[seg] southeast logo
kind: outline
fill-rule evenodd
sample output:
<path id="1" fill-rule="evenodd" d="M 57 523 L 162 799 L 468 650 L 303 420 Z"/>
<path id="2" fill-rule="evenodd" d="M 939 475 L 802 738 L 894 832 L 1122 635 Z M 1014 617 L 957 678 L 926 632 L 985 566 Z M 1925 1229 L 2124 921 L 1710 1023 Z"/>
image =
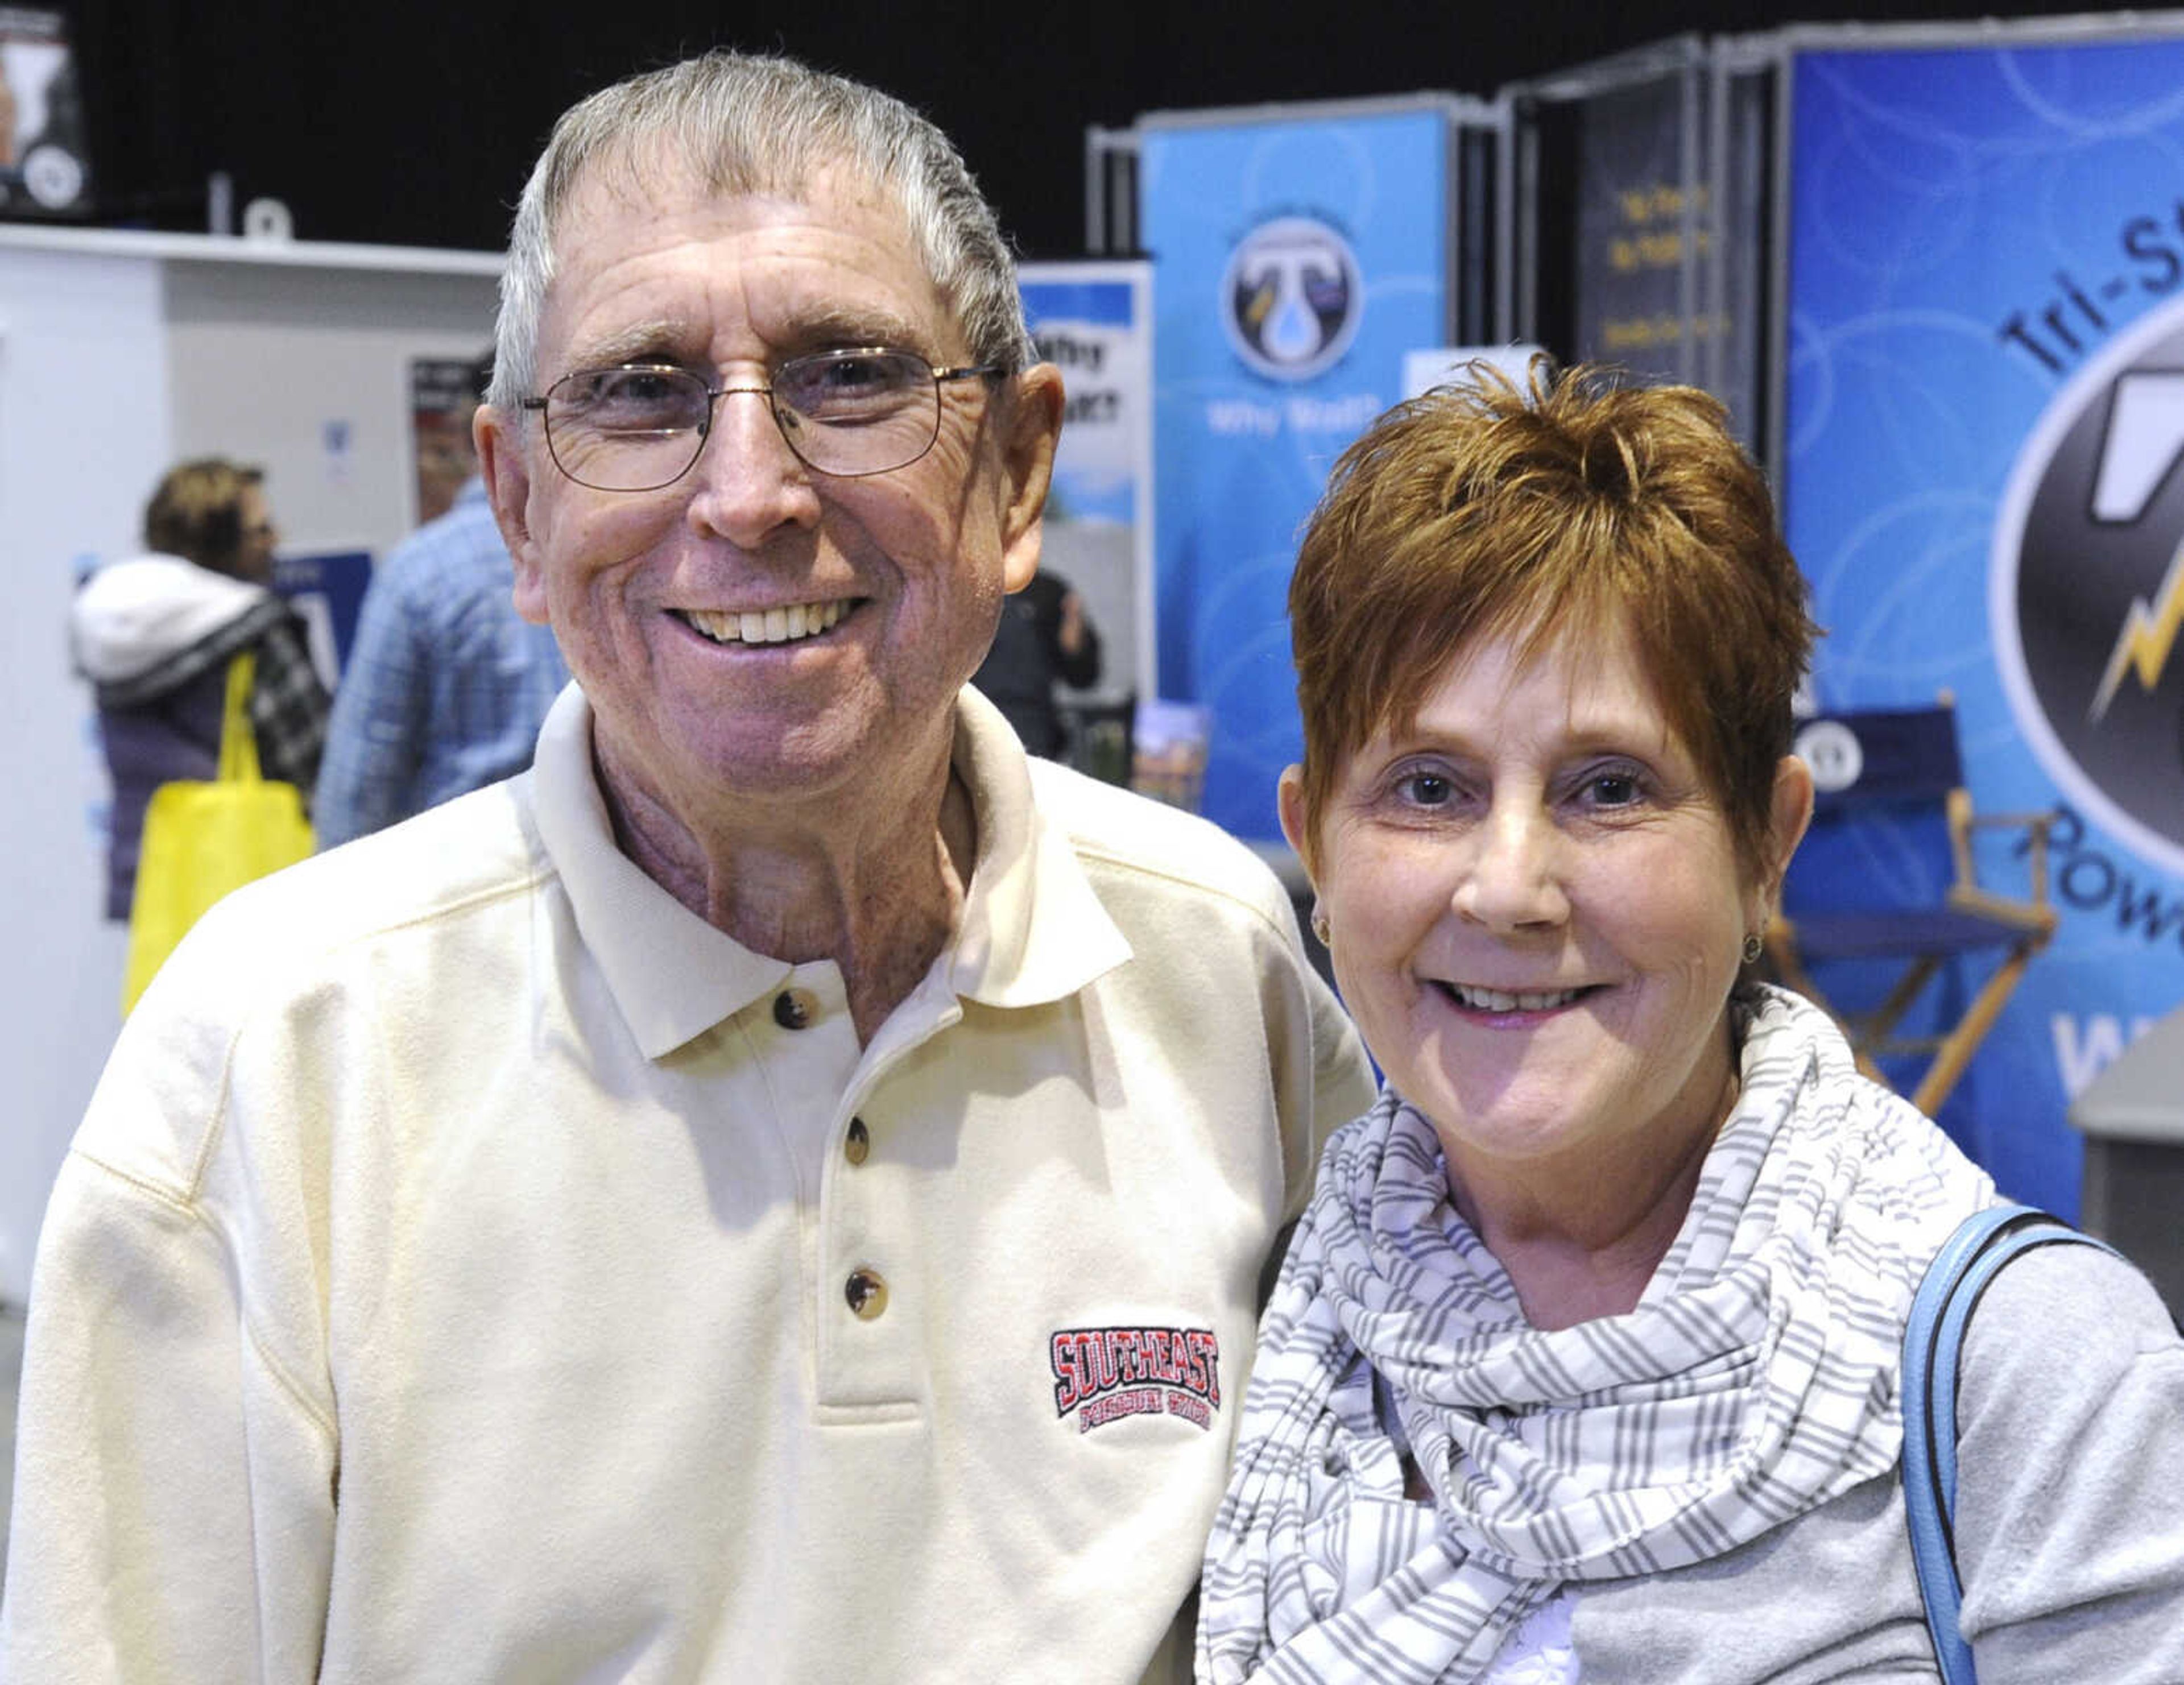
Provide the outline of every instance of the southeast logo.
<path id="1" fill-rule="evenodd" d="M 2107 348 L 2052 401 L 2015 464 L 1997 522 L 1990 581 L 1994 645 L 2011 707 L 2036 759 L 2072 803 L 2153 865 L 2184 875 L 2184 300 L 2153 310 Z"/>
<path id="2" fill-rule="evenodd" d="M 1206 1430 L 1221 1403 L 1217 1337 L 1210 1329 L 1150 1326 L 1118 1326 L 1056 1331 L 1050 1337 L 1050 1352 L 1057 1416 L 1065 1419 L 1074 1414 L 1080 1433 L 1134 1415 L 1175 1416 Z"/>
<path id="3" fill-rule="evenodd" d="M 1315 217 L 1288 216 L 1262 223 L 1245 236 L 1230 256 L 1222 282 L 1222 314 L 1232 345 L 1246 364 L 1261 374 L 1284 381 L 1302 381 L 1318 375 L 1341 358 L 1357 333 L 1362 307 L 1362 283 L 1356 256 L 1342 234 Z"/>

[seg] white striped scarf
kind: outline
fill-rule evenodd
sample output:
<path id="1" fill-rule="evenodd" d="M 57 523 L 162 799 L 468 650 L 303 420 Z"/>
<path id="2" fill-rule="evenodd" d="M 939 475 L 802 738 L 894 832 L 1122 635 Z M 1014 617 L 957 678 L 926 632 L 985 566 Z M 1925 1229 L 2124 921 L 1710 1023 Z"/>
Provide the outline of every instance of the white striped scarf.
<path id="1" fill-rule="evenodd" d="M 1911 1296 L 1928 1260 L 1963 1217 L 1994 1200 L 1992 1183 L 1908 1103 L 1858 1076 L 1841 1035 L 1820 1011 L 1791 993 L 1755 986 L 1731 998 L 1732 1024 L 1741 1044 L 1741 1092 L 1708 1157 L 1681 1229 L 1633 1312 L 1546 1332 L 1529 1326 L 1507 1276 L 1451 1206 L 1441 1152 L 1429 1121 L 1392 1092 L 1331 1139 L 1262 1324 L 1230 1480 L 1206 1552 L 1198 1639 L 1199 1681 L 1466 1685 L 1485 1671 L 1507 1633 L 1565 1582 L 1628 1578 L 1714 1558 L 1894 1467 L 1901 1449 L 1897 1348 Z M 1400 1460 L 1373 1408 L 1372 1368 L 1391 1382 L 1402 1426 L 1434 1498 L 1407 1501 Z"/>

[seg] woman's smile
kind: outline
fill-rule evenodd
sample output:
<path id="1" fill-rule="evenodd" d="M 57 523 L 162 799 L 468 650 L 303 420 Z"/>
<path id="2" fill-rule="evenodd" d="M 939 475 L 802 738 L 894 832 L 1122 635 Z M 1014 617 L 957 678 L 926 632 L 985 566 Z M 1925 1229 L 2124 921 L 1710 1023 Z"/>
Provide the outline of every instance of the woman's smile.
<path id="1" fill-rule="evenodd" d="M 1594 992 L 1594 987 L 1548 990 L 1510 989 L 1435 980 L 1431 986 L 1443 993 L 1460 1009 L 1502 1018 L 1514 1015 L 1540 1015 L 1561 1010 Z"/>

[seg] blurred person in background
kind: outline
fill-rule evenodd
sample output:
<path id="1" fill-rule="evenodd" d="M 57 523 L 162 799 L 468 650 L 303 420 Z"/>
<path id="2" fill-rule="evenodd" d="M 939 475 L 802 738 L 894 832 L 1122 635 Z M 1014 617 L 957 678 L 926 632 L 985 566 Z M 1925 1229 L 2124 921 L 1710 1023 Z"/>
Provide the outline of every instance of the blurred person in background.
<path id="1" fill-rule="evenodd" d="M 973 677 L 973 685 L 1000 709 L 1031 754 L 1049 758 L 1059 757 L 1068 745 L 1054 691 L 1058 681 L 1081 690 L 1097 683 L 1101 671 L 1100 641 L 1085 611 L 1082 598 L 1059 576 L 1043 569 L 1006 602 L 992 648 Z"/>
<path id="2" fill-rule="evenodd" d="M 513 604 L 514 571 L 482 478 L 472 470 L 448 512 L 422 526 L 377 564 L 365 595 L 353 646 L 335 697 L 313 816 L 319 847 L 331 848 L 521 770 L 531 764 L 538 730 L 569 674 L 550 627 L 522 619 Z M 472 411 L 491 378 L 489 353 L 473 367 Z"/>
<path id="3" fill-rule="evenodd" d="M 332 699 L 310 656 L 304 620 L 270 587 L 277 531 L 266 506 L 261 470 L 214 456 L 178 464 L 161 481 L 144 511 L 146 553 L 101 566 L 81 588 L 72 605 L 70 633 L 75 665 L 93 683 L 100 732 L 112 783 L 106 915 L 126 920 L 131 909 L 145 811 L 154 788 L 171 780 L 211 780 L 217 771 L 226 670 L 231 658 L 248 650 L 255 659 L 249 710 L 264 776 L 295 784 L 308 803 L 317 776 Z"/>

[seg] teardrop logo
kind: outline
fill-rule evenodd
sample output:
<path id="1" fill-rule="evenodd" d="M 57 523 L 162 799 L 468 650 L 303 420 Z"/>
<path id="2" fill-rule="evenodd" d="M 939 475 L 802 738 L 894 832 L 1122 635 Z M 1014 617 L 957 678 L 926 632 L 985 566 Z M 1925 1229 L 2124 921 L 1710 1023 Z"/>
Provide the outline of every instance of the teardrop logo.
<path id="1" fill-rule="evenodd" d="M 1232 345 L 1247 365 L 1262 375 L 1292 382 L 1313 377 L 1339 360 L 1356 336 L 1362 308 L 1362 285 L 1357 262 L 1347 241 L 1330 225 L 1313 217 L 1284 216 L 1259 225 L 1237 245 L 1226 267 L 1222 285 L 1222 315 Z"/>

